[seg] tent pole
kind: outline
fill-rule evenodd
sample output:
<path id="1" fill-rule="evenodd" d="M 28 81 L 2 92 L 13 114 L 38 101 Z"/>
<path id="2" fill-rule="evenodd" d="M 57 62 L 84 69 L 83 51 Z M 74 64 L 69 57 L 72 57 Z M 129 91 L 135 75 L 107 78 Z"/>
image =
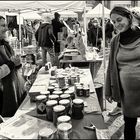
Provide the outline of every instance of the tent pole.
<path id="1" fill-rule="evenodd" d="M 105 81 L 106 67 L 106 62 L 105 49 L 105 25 L 104 12 L 104 0 L 102 0 L 102 27 L 103 39 L 102 43 L 103 51 L 103 60 L 104 74 L 104 78 L 103 91 L 103 99 L 105 99 Z M 104 105 L 104 110 L 106 110 L 106 99 Z"/>
<path id="2" fill-rule="evenodd" d="M 86 49 L 87 47 L 87 33 L 86 20 L 86 1 L 84 1 L 84 28 L 85 38 L 84 38 Z"/>
<path id="3" fill-rule="evenodd" d="M 22 44 L 21 39 L 21 28 L 20 15 L 21 14 L 20 11 L 20 9 L 18 13 L 19 15 L 19 41 L 20 53 L 21 56 L 21 48 Z"/>

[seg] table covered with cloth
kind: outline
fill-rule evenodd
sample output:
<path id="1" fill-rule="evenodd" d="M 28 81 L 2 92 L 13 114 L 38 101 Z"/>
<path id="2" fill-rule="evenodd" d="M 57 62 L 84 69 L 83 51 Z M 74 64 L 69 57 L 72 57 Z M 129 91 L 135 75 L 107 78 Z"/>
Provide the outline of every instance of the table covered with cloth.
<path id="1" fill-rule="evenodd" d="M 83 82 L 89 83 L 90 87 L 90 96 L 88 97 L 77 97 L 83 99 L 86 104 L 86 105 L 84 108 L 84 115 L 83 119 L 78 120 L 72 119 L 72 132 L 70 140 L 71 139 L 97 139 L 104 138 L 102 139 L 108 138 L 108 130 L 105 124 L 96 94 L 93 82 L 90 71 L 89 69 L 82 69 L 82 70 L 84 74 L 82 75 L 80 80 Z M 46 118 L 46 114 L 37 114 L 36 109 L 36 103 L 34 102 L 30 102 L 30 97 L 28 94 L 27 96 L 17 111 L 14 117 L 12 118 L 17 117 L 25 114 L 31 116 L 32 116 L 39 119 L 40 120 L 44 121 L 44 123 L 48 124 L 52 129 L 56 129 L 52 122 L 47 121 Z M 48 85 L 49 85 L 50 75 L 45 71 L 44 70 L 45 68 L 43 67 L 39 72 L 37 76 L 37 78 L 34 83 L 30 90 L 33 90 L 33 88 L 37 89 L 37 87 L 41 87 L 40 90 L 44 90 L 43 87 L 47 89 Z M 92 123 L 95 125 L 96 129 L 97 130 L 89 130 L 84 128 L 84 126 L 88 126 Z M 36 129 L 33 129 L 37 131 L 37 134 L 32 137 L 28 137 L 31 138 L 37 138 L 37 135 L 40 128 L 39 129 L 38 125 Z M 4 128 L 6 127 L 8 123 L 4 122 L 3 127 Z M 2 129 L 0 129 L 0 134 L 4 134 L 4 129 L 3 130 L 3 132 L 1 132 Z M 7 131 L 4 135 L 8 137 L 8 132 Z M 12 135 L 11 132 L 9 138 Z M 97 131 L 98 133 L 100 135 L 97 135 Z M 16 138 L 16 133 L 15 136 L 14 138 Z M 8 121 L 10 122 L 10 118 Z M 11 130 L 10 128 L 9 132 Z M 17 129 L 16 127 L 15 130 Z M 106 133 L 101 133 L 104 132 Z M 85 79 L 86 77 L 86 81 Z"/>

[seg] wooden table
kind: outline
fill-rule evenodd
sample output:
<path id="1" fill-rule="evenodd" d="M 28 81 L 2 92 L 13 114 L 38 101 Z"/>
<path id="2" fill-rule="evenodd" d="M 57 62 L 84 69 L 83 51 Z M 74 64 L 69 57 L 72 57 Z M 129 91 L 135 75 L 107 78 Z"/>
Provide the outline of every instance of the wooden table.
<path id="1" fill-rule="evenodd" d="M 95 90 L 92 78 L 89 69 L 82 69 L 84 73 L 81 77 L 81 82 L 85 82 L 90 84 L 90 97 L 79 97 L 77 98 L 81 98 L 87 103 L 87 107 L 84 108 L 85 113 L 83 119 L 77 120 L 72 119 L 72 132 L 71 139 L 97 139 L 95 131 L 91 130 L 84 129 L 84 126 L 89 125 L 90 125 L 91 122 L 95 125 L 98 130 L 107 130 L 105 125 L 104 122 L 102 114 L 97 97 L 95 93 Z M 46 123 L 51 123 L 46 120 L 46 115 L 41 115 L 37 114 L 36 109 L 36 105 L 34 102 L 30 102 L 30 98 L 27 94 L 27 96 L 17 111 L 14 117 L 17 117 L 23 114 L 27 114 L 34 117 L 44 120 L 45 120 Z M 47 90 L 50 78 L 50 74 L 46 72 L 44 67 L 42 67 L 39 72 L 35 81 L 29 92 L 32 92 L 38 89 L 39 92 L 44 91 L 44 89 Z M 8 122 L 10 120 L 9 118 Z M 85 79 L 86 77 L 86 81 Z"/>

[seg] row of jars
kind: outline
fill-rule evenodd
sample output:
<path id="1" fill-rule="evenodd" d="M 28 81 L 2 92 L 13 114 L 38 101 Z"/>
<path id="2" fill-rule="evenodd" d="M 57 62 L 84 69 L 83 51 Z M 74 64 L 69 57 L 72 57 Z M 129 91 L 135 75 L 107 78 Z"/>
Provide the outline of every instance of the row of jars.
<path id="1" fill-rule="evenodd" d="M 39 140 L 44 139 L 70 139 L 71 136 L 70 136 L 72 132 L 72 127 L 71 118 L 69 116 L 66 115 L 58 117 L 57 121 L 58 120 L 57 130 L 54 130 L 50 128 L 46 127 L 40 130 L 39 131 L 38 135 L 38 139 L 41 139 Z"/>
<path id="2" fill-rule="evenodd" d="M 36 105 L 37 113 L 40 114 L 45 114 L 46 112 L 46 118 L 48 121 L 52 121 L 54 124 L 55 126 L 57 122 L 57 118 L 62 115 L 70 115 L 75 119 L 79 119 L 83 118 L 84 112 L 84 101 L 81 99 L 72 99 L 74 100 L 68 99 L 59 99 L 60 96 L 56 95 L 49 95 L 48 97 L 45 95 L 40 95 L 36 97 Z M 56 99 L 49 98 L 52 97 L 52 96 L 59 97 Z M 65 95 L 70 95 L 68 94 L 62 94 Z"/>

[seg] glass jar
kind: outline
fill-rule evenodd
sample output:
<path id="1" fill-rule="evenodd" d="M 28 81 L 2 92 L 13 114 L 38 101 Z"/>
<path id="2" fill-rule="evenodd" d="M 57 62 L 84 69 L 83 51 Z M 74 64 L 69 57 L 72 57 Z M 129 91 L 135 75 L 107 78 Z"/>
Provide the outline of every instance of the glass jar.
<path id="1" fill-rule="evenodd" d="M 65 77 L 63 75 L 59 75 L 58 78 L 59 87 L 61 88 L 65 87 Z"/>
<path id="2" fill-rule="evenodd" d="M 77 82 L 77 78 L 76 75 L 72 75 L 71 78 L 71 85 L 75 85 L 73 84 Z"/>
<path id="3" fill-rule="evenodd" d="M 59 98 L 59 95 L 49 95 L 48 98 L 48 100 L 57 100 L 58 102 Z"/>
<path id="4" fill-rule="evenodd" d="M 76 95 L 79 97 L 83 96 L 83 87 L 81 86 L 77 86 L 76 91 Z"/>
<path id="5" fill-rule="evenodd" d="M 48 128 L 44 128 L 40 130 L 38 134 L 38 139 L 41 140 L 54 139 L 54 131 L 52 129 Z"/>
<path id="6" fill-rule="evenodd" d="M 53 121 L 53 107 L 59 103 L 55 100 L 50 100 L 46 102 L 46 117 L 48 121 Z"/>
<path id="7" fill-rule="evenodd" d="M 36 110 L 38 114 L 42 114 L 46 113 L 46 101 L 47 97 L 44 95 L 39 95 L 37 96 L 36 97 Z"/>
<path id="8" fill-rule="evenodd" d="M 89 97 L 90 95 L 90 91 L 89 87 L 84 87 L 83 90 L 83 96 L 85 97 Z"/>
<path id="9" fill-rule="evenodd" d="M 52 67 L 51 70 L 51 76 L 55 76 L 56 74 L 56 69 L 58 68 Z"/>
<path id="10" fill-rule="evenodd" d="M 53 83 L 50 85 L 56 87 L 54 88 L 59 87 L 59 84 L 57 83 Z"/>
<path id="11" fill-rule="evenodd" d="M 70 104 L 70 100 L 66 99 L 62 99 L 64 100 L 60 100 L 59 103 L 61 105 L 65 106 L 66 114 L 68 115 L 71 107 Z"/>
<path id="12" fill-rule="evenodd" d="M 47 98 L 48 101 L 48 96 L 50 95 L 50 91 L 46 90 L 48 91 L 41 91 L 40 93 L 41 95 L 45 95 Z"/>
<path id="13" fill-rule="evenodd" d="M 57 123 L 57 119 L 59 116 L 66 115 L 66 113 L 65 106 L 61 105 L 57 105 L 53 107 L 53 122 L 56 127 Z"/>
<path id="14" fill-rule="evenodd" d="M 60 123 L 57 128 L 58 139 L 70 139 L 70 135 L 72 132 L 72 125 L 69 123 Z"/>
<path id="15" fill-rule="evenodd" d="M 63 93 L 61 90 L 57 90 L 53 92 L 53 95 L 58 95 L 59 96 L 58 100 L 60 100 L 60 95 L 64 94 Z"/>
<path id="16" fill-rule="evenodd" d="M 75 94 L 73 90 L 67 90 L 63 93 L 68 94 L 70 94 L 72 100 L 75 99 Z"/>
<path id="17" fill-rule="evenodd" d="M 51 95 L 52 94 L 54 90 L 55 87 L 53 86 L 48 86 L 48 92 L 49 90 Z"/>
<path id="18" fill-rule="evenodd" d="M 60 100 L 65 99 L 66 99 L 70 100 L 71 98 L 70 94 L 65 93 L 67 94 L 63 93 L 65 94 L 60 95 Z"/>
<path id="19" fill-rule="evenodd" d="M 84 115 L 84 101 L 81 99 L 75 99 L 73 100 L 72 109 L 72 118 L 77 119 L 82 119 Z"/>
<path id="20" fill-rule="evenodd" d="M 57 126 L 61 123 L 70 123 L 71 125 L 71 117 L 67 115 L 64 115 L 57 118 Z"/>

